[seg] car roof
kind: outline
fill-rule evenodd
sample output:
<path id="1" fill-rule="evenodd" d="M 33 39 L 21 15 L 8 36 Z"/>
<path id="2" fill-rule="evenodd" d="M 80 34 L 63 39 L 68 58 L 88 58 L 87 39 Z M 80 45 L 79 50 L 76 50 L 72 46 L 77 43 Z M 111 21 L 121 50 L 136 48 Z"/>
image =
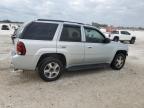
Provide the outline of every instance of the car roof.
<path id="1" fill-rule="evenodd" d="M 50 22 L 61 23 L 68 24 L 77 25 L 81 25 L 95 28 L 98 29 L 96 27 L 89 24 L 86 24 L 78 22 L 68 21 L 62 20 L 58 20 L 44 19 L 38 19 L 34 21 L 39 22 Z"/>
<path id="2" fill-rule="evenodd" d="M 37 22 L 50 23 L 59 23 L 60 24 L 61 23 L 66 24 L 70 25 L 68 24 L 72 25 L 76 25 L 77 27 L 77 25 L 81 26 L 81 25 L 85 27 L 88 27 L 96 29 L 100 31 L 97 27 L 93 26 L 94 25 L 87 24 L 76 22 L 71 21 L 59 20 L 43 19 L 38 19 L 33 22 Z"/>
<path id="3" fill-rule="evenodd" d="M 63 22 L 64 23 L 65 22 L 70 23 L 74 23 L 84 25 L 84 23 L 75 22 L 71 21 L 60 20 L 56 20 L 46 19 L 37 19 L 37 21 L 45 21 L 58 22 Z"/>

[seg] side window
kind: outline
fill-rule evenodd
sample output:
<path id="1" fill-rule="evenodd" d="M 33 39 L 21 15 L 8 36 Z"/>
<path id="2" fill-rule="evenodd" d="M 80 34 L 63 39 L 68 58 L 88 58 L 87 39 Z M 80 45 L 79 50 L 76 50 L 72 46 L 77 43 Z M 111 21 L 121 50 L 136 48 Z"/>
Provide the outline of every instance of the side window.
<path id="1" fill-rule="evenodd" d="M 119 34 L 119 31 L 112 31 L 111 34 Z"/>
<path id="2" fill-rule="evenodd" d="M 104 37 L 100 32 L 94 29 L 90 28 L 84 28 L 85 32 L 86 42 L 95 43 L 103 43 L 105 38 Z"/>
<path id="3" fill-rule="evenodd" d="M 121 35 L 122 34 L 126 35 L 126 32 L 125 31 L 121 31 Z"/>
<path id="4" fill-rule="evenodd" d="M 27 39 L 40 40 L 52 40 L 54 36 L 58 26 L 58 24 L 48 23 L 33 22 L 31 23 L 25 27 L 25 28 L 22 34 L 21 38 L 23 39 Z"/>
<path id="5" fill-rule="evenodd" d="M 2 30 L 9 30 L 9 27 L 6 25 L 2 25 L 1 31 Z"/>
<path id="6" fill-rule="evenodd" d="M 125 31 L 126 33 L 126 35 L 131 35 L 129 32 Z"/>
<path id="7" fill-rule="evenodd" d="M 60 39 L 60 41 L 64 41 L 75 42 L 81 42 L 81 31 L 80 26 L 66 25 L 64 25 L 63 28 Z"/>
<path id="8" fill-rule="evenodd" d="M 121 31 L 121 34 L 128 35 L 130 35 L 130 33 L 126 31 Z"/>

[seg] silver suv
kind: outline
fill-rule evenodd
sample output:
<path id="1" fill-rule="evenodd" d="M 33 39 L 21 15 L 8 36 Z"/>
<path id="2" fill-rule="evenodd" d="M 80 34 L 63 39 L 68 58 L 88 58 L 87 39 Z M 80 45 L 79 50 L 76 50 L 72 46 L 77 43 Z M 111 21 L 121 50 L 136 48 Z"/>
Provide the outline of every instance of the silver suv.
<path id="1" fill-rule="evenodd" d="M 40 76 L 43 80 L 48 81 L 52 81 L 58 79 L 63 71 L 67 69 L 68 70 L 76 70 L 81 69 L 94 68 L 98 66 L 103 66 L 109 64 L 113 69 L 118 70 L 119 70 L 124 66 L 126 57 L 128 52 L 128 46 L 119 42 L 115 42 L 109 41 L 111 40 L 107 38 L 106 39 L 104 34 L 102 33 L 96 28 L 90 25 L 87 25 L 80 23 L 66 21 L 50 20 L 43 19 L 39 19 L 26 24 L 25 24 L 20 28 L 19 28 L 15 34 L 15 38 L 14 40 L 15 44 L 15 48 L 12 52 L 12 65 L 13 63 L 15 69 L 30 70 L 38 70 Z"/>

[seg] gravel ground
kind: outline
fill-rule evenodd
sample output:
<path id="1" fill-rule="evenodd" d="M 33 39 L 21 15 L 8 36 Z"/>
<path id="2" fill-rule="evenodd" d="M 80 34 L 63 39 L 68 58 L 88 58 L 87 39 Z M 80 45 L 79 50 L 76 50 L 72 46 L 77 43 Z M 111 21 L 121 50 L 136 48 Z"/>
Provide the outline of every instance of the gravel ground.
<path id="1" fill-rule="evenodd" d="M 99 69 L 83 71 L 67 72 L 63 73 L 62 77 L 58 80 L 54 82 L 45 82 L 41 80 L 36 72 L 28 71 L 23 72 L 21 71 L 14 72 L 12 68 L 10 68 L 10 51 L 12 47 L 10 36 L 0 36 L 0 108 L 59 108 L 144 108 L 144 49 L 144 44 L 143 46 L 144 40 L 144 32 L 140 31 L 136 31 L 138 32 L 134 32 L 137 36 L 136 44 L 132 45 L 129 45 L 129 55 L 127 59 L 125 67 L 119 71 L 115 71 L 110 68 Z"/>

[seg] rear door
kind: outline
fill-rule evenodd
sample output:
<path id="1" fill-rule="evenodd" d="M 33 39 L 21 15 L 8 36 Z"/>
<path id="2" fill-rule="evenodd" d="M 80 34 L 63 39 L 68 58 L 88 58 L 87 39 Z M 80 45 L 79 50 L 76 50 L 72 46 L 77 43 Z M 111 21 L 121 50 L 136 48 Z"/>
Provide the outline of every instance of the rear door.
<path id="1" fill-rule="evenodd" d="M 60 35 L 59 41 L 57 43 L 57 52 L 60 53 L 64 53 L 67 59 L 67 61 L 68 67 L 72 66 L 79 65 L 83 64 L 84 60 L 84 42 L 83 44 L 82 39 L 81 26 L 79 25 L 75 25 L 66 24 L 62 25 L 62 31 Z"/>

